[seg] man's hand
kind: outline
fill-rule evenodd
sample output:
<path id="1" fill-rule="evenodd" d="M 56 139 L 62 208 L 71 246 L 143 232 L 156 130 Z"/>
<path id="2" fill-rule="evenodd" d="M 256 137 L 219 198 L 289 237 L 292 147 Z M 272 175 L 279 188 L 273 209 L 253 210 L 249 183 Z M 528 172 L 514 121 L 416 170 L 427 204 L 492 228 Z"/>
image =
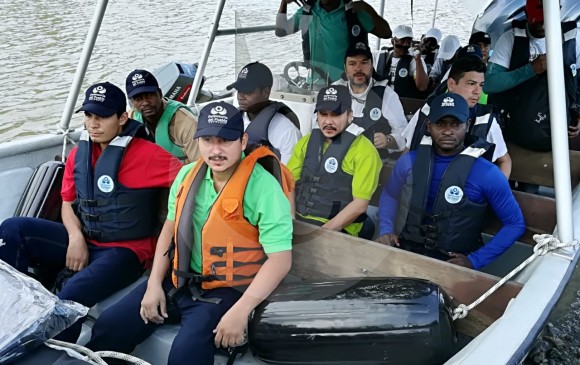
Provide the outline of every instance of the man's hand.
<path id="1" fill-rule="evenodd" d="M 223 347 L 224 348 L 233 347 L 241 345 L 246 341 L 245 335 L 248 319 L 248 314 L 238 310 L 237 311 L 233 306 L 221 319 L 213 333 L 215 333 L 215 337 L 214 341 L 217 348 Z"/>
<path id="2" fill-rule="evenodd" d="M 580 116 L 578 117 L 577 118 L 577 122 L 576 126 L 569 126 L 568 129 L 568 135 L 569 139 L 573 139 L 577 137 L 580 133 Z"/>
<path id="3" fill-rule="evenodd" d="M 168 316 L 166 308 L 166 301 L 165 294 L 160 284 L 155 284 L 153 285 L 148 285 L 146 292 L 141 303 L 140 315 L 146 325 L 150 321 L 157 324 L 162 324 Z"/>
<path id="4" fill-rule="evenodd" d="M 399 240 L 397 235 L 393 234 L 385 234 L 375 239 L 375 242 L 381 243 L 386 245 L 399 247 L 400 245 Z"/>
<path id="5" fill-rule="evenodd" d="M 69 242 L 67 250 L 66 259 L 66 267 L 73 271 L 79 271 L 87 266 L 89 256 L 88 252 L 88 248 L 83 235 L 79 232 L 73 235 L 69 235 Z"/>
<path id="6" fill-rule="evenodd" d="M 464 255 L 459 253 L 450 252 L 448 256 L 452 257 L 451 259 L 447 260 L 447 262 L 461 266 L 473 269 L 473 267 L 467 256 Z"/>
<path id="7" fill-rule="evenodd" d="M 374 134 L 374 140 L 373 142 L 375 147 L 379 149 L 383 149 L 386 148 L 389 141 L 389 140 L 388 136 L 382 133 L 378 132 Z"/>
<path id="8" fill-rule="evenodd" d="M 538 75 L 543 73 L 547 71 L 547 62 L 546 55 L 545 54 L 538 56 L 533 62 L 532 60 L 532 65 L 534 72 Z"/>

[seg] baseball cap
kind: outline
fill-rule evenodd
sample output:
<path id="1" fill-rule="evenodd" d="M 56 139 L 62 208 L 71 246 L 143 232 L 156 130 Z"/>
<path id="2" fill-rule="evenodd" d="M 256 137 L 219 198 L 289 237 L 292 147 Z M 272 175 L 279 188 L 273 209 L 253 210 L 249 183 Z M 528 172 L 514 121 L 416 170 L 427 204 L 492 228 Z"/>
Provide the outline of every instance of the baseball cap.
<path id="1" fill-rule="evenodd" d="M 544 23 L 544 16 L 542 0 L 526 0 L 525 10 L 528 22 L 532 24 Z"/>
<path id="2" fill-rule="evenodd" d="M 436 123 L 445 117 L 453 117 L 462 123 L 466 123 L 469 118 L 469 107 L 466 100 L 460 95 L 453 93 L 444 93 L 433 99 L 430 105 L 429 119 L 432 123 Z"/>
<path id="3" fill-rule="evenodd" d="M 140 69 L 136 69 L 129 74 L 126 79 L 126 90 L 128 98 L 130 99 L 139 94 L 144 93 L 154 93 L 159 89 L 159 85 L 157 80 L 153 74 L 148 71 Z"/>
<path id="4" fill-rule="evenodd" d="M 239 91 L 246 92 L 250 92 L 259 88 L 272 87 L 273 83 L 273 76 L 271 70 L 264 64 L 257 62 L 253 62 L 243 67 L 239 73 L 236 81 L 225 88 L 228 90 L 234 88 Z"/>
<path id="5" fill-rule="evenodd" d="M 348 111 L 352 110 L 352 101 L 350 92 L 347 86 L 339 85 L 331 85 L 331 86 L 323 88 L 318 93 L 315 112 L 322 111 L 329 111 L 342 114 Z"/>
<path id="6" fill-rule="evenodd" d="M 445 36 L 441 42 L 439 50 L 436 58 L 441 58 L 445 60 L 448 60 L 452 58 L 460 47 L 460 41 L 458 37 L 454 35 Z"/>
<path id="7" fill-rule="evenodd" d="M 347 50 L 345 55 L 345 59 L 346 61 L 346 57 L 351 57 L 355 56 L 360 55 L 366 56 L 367 58 L 372 60 L 373 56 L 372 57 L 372 53 L 367 45 L 363 42 L 356 42 L 355 44 L 351 44 Z"/>
<path id="8" fill-rule="evenodd" d="M 484 59 L 483 58 L 482 52 L 480 47 L 474 44 L 470 44 L 461 48 L 457 51 L 457 59 L 459 59 L 467 57 L 476 57 L 480 60 Z"/>
<path id="9" fill-rule="evenodd" d="M 206 137 L 218 137 L 232 141 L 239 139 L 244 134 L 244 124 L 242 114 L 237 108 L 232 105 L 222 101 L 223 102 L 214 102 L 206 105 L 200 112 L 198 120 L 198 126 L 193 138 Z"/>
<path id="10" fill-rule="evenodd" d="M 114 85 L 108 82 L 93 84 L 86 91 L 84 100 L 82 106 L 76 112 L 84 111 L 106 118 L 118 113 L 126 111 L 126 100 L 125 95 L 121 89 Z"/>
<path id="11" fill-rule="evenodd" d="M 441 40 L 442 36 L 442 32 L 437 28 L 432 28 L 428 30 L 423 37 L 424 38 L 434 38 L 437 42 L 438 44 Z"/>
<path id="12" fill-rule="evenodd" d="M 395 27 L 392 32 L 392 37 L 395 38 L 399 39 L 408 38 L 413 38 L 413 32 L 412 27 L 405 25 L 400 25 L 396 27 Z"/>
<path id="13" fill-rule="evenodd" d="M 469 39 L 469 44 L 479 44 L 477 43 L 491 44 L 491 38 L 489 34 L 485 32 L 479 31 L 472 34 Z"/>

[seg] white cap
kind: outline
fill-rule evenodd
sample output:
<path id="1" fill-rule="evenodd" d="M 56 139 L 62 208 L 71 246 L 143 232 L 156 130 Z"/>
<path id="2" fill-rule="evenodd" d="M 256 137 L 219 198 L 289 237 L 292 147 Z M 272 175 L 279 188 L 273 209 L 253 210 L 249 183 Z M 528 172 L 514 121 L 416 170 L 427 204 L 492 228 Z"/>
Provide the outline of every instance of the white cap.
<path id="1" fill-rule="evenodd" d="M 438 44 L 441 40 L 442 36 L 442 32 L 437 28 L 430 28 L 425 34 L 423 38 L 435 38 Z"/>
<path id="2" fill-rule="evenodd" d="M 460 41 L 458 37 L 454 35 L 447 35 L 441 42 L 440 47 L 438 53 L 437 58 L 441 58 L 445 60 L 448 60 L 452 58 L 460 47 Z"/>
<path id="3" fill-rule="evenodd" d="M 399 25 L 393 29 L 392 34 L 393 38 L 401 39 L 406 38 L 413 38 L 413 31 L 411 27 L 406 25 Z"/>

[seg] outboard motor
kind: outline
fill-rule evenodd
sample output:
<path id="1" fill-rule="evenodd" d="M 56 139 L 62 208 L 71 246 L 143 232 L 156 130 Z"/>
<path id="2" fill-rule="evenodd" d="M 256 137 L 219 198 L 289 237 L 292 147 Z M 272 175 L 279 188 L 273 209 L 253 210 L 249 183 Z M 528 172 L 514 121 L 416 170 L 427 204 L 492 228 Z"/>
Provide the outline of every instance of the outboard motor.
<path id="1" fill-rule="evenodd" d="M 183 63 L 171 62 L 156 69 L 153 73 L 157 80 L 162 91 L 163 96 L 183 103 L 187 103 L 192 86 L 197 71 L 198 63 L 191 64 Z M 206 78 L 204 76 L 200 85 L 200 89 L 202 88 Z"/>
<path id="2" fill-rule="evenodd" d="M 350 278 L 328 280 L 319 282 L 305 281 L 282 285 L 265 301 L 257 307 L 250 319 L 248 331 L 250 347 L 255 357 L 265 362 L 273 364 L 410 364 L 442 364 L 453 356 L 457 339 L 451 316 L 452 310 L 451 301 L 445 292 L 435 284 L 426 280 L 409 278 Z"/>

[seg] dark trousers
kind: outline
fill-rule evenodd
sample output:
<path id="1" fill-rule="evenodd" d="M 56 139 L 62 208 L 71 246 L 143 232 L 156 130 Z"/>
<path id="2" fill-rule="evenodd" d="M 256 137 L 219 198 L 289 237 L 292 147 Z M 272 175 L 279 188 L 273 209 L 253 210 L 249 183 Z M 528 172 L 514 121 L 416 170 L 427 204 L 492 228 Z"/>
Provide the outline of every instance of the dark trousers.
<path id="1" fill-rule="evenodd" d="M 34 265 L 46 266 L 60 271 L 65 267 L 68 244 L 68 234 L 63 224 L 41 219 L 16 217 L 5 220 L 0 226 L 0 238 L 4 244 L 0 246 L 0 259 L 6 262 L 20 271 L 26 273 L 29 266 Z M 97 247 L 88 243 L 89 255 L 88 265 L 69 279 L 58 294 L 59 299 L 76 301 L 90 308 L 94 305 L 137 280 L 143 272 L 143 268 L 136 254 L 127 248 L 111 247 Z M 60 333 L 56 338 L 63 341 L 76 342 L 80 333 L 82 321 L 77 321 L 73 326 Z"/>
<path id="2" fill-rule="evenodd" d="M 208 298 L 221 298 L 222 302 L 218 304 L 197 301 L 193 300 L 188 290 L 182 290 L 174 295 L 174 301 L 177 311 L 170 311 L 168 321 L 174 322 L 180 320 L 181 326 L 177 335 L 174 340 L 169 354 L 168 365 L 213 365 L 215 352 L 214 337 L 213 331 L 217 326 L 221 318 L 235 303 L 243 295 L 240 291 L 230 288 L 220 288 L 206 291 L 203 297 Z M 149 337 L 160 325 L 152 323 L 145 324 L 140 315 L 141 302 L 146 291 L 147 282 L 143 282 L 119 302 L 108 309 L 100 315 L 93 327 L 91 341 L 85 346 L 94 351 L 116 351 L 126 353 L 131 353 L 137 345 Z M 167 293 L 172 286 L 171 281 L 167 278 L 162 285 Z M 118 364 L 110 360 L 109 364 Z"/>

